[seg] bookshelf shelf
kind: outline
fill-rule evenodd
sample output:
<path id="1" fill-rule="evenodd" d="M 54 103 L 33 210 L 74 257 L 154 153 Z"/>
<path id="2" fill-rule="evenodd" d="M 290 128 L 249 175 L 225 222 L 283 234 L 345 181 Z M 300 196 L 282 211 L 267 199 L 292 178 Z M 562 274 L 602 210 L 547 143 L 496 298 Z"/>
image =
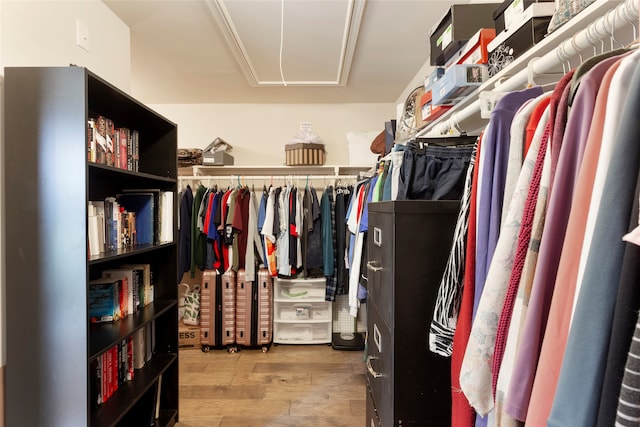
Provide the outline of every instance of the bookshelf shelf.
<path id="1" fill-rule="evenodd" d="M 5 194 L 6 312 L 6 424 L 18 426 L 83 426 L 94 427 L 151 425 L 169 427 L 179 422 L 178 402 L 177 259 L 177 126 L 85 68 L 72 67 L 6 67 L 4 75 L 4 122 L 6 163 L 4 169 Z M 173 241 L 152 245 L 142 245 L 88 257 L 89 217 L 88 203 L 142 189 L 173 193 L 172 222 L 168 231 L 173 231 Z M 89 282 L 101 278 L 104 272 L 127 267 L 130 275 L 133 264 L 142 272 L 131 281 L 140 284 L 142 276 L 148 290 L 153 285 L 153 299 L 147 290 L 139 299 L 147 298 L 138 310 L 112 324 L 92 324 L 89 320 Z M 89 161 L 88 120 L 101 115 L 112 120 L 115 128 L 124 128 L 137 131 L 137 157 L 128 170 Z M 107 352 L 112 363 L 111 377 L 120 377 L 115 391 L 98 406 L 100 388 L 98 363 L 105 363 Z M 130 381 L 124 381 L 127 356 L 136 337 L 140 337 L 133 359 L 136 368 Z M 126 167 L 133 161 L 127 145 Z"/>
<path id="2" fill-rule="evenodd" d="M 93 324 L 90 328 L 90 343 L 89 360 L 93 360 L 100 354 L 112 346 L 116 344 L 142 327 L 146 324 L 160 317 L 170 309 L 175 308 L 176 301 L 155 301 L 138 312 L 125 318 L 113 323 Z"/>
<path id="3" fill-rule="evenodd" d="M 117 425 L 124 417 L 129 412 L 145 393 L 149 391 L 151 387 L 155 386 L 154 380 L 162 374 L 177 361 L 177 356 L 170 354 L 157 355 L 140 370 L 135 372 L 139 380 L 127 383 L 121 388 L 105 403 L 99 408 L 93 411 L 92 415 L 91 425 L 97 427 L 107 427 Z"/>
<path id="4" fill-rule="evenodd" d="M 92 265 L 113 261 L 119 259 L 123 259 L 133 255 L 144 254 L 142 253 L 153 251 L 164 248 L 176 246 L 174 242 L 165 242 L 167 243 L 136 245 L 135 247 L 127 248 L 121 248 L 115 251 L 109 251 L 95 255 L 89 257 L 89 264 Z"/>

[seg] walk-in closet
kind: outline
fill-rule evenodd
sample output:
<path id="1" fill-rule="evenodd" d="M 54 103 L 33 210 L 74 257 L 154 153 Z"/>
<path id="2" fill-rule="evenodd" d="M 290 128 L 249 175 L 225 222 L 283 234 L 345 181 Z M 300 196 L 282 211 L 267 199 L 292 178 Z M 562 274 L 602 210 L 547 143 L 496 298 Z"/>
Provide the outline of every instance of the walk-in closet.
<path id="1" fill-rule="evenodd" d="M 114 0 L 25 2 L 0 1 L 0 427 L 181 427 L 628 427 L 640 425 L 640 143 L 640 3 L 636 0 L 331 0 L 189 0 Z"/>

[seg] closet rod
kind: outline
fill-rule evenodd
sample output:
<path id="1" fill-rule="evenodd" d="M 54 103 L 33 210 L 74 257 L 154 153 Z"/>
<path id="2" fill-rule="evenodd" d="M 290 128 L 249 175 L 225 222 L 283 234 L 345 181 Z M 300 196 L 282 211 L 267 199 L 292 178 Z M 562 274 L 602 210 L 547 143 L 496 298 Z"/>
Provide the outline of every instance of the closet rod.
<path id="1" fill-rule="evenodd" d="M 594 40 L 602 43 L 615 41 L 615 32 L 630 25 L 636 28 L 638 19 L 638 10 L 636 0 L 626 0 L 595 20 L 584 29 L 565 39 L 556 47 L 547 53 L 539 57 L 531 58 L 529 66 L 523 69 L 501 82 L 495 83 L 495 88 L 507 92 L 521 89 L 528 83 L 531 72 L 534 76 L 556 71 L 561 66 L 587 48 L 593 47 Z M 450 135 L 452 130 L 460 130 L 463 122 L 474 119 L 479 116 L 481 101 L 477 99 L 459 111 L 453 112 L 450 117 L 435 125 L 425 134 L 420 136 L 429 137 Z"/>
<path id="2" fill-rule="evenodd" d="M 357 175 L 303 175 L 297 174 L 295 175 L 263 175 L 259 176 L 255 175 L 194 175 L 189 176 L 183 175 L 178 176 L 179 181 L 232 181 L 236 184 L 239 178 L 242 181 L 254 181 L 258 180 L 267 181 L 290 181 L 295 180 L 299 181 L 308 179 L 309 181 L 316 180 L 357 180 L 361 177 Z"/>

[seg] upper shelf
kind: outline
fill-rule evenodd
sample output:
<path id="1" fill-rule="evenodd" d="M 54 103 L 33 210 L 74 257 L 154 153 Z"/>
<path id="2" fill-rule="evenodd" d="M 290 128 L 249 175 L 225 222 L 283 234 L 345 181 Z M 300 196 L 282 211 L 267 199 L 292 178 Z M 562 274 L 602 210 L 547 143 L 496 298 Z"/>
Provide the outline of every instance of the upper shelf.
<path id="1" fill-rule="evenodd" d="M 488 119 L 480 117 L 479 93 L 496 89 L 502 91 L 511 91 L 524 88 L 532 77 L 538 85 L 558 81 L 567 61 L 574 66 L 582 60 L 576 62 L 572 60 L 580 57 L 581 52 L 593 54 L 595 48 L 591 42 L 598 36 L 598 48 L 608 50 L 610 44 L 609 37 L 615 35 L 611 40 L 612 45 L 615 38 L 618 42 L 615 47 L 619 47 L 621 39 L 620 29 L 632 27 L 630 20 L 621 10 L 625 7 L 633 11 L 637 26 L 637 6 L 635 0 L 597 0 L 580 13 L 523 54 L 494 76 L 480 86 L 471 94 L 459 102 L 440 118 L 421 129 L 416 136 L 421 138 L 448 135 L 455 133 L 464 132 L 470 135 L 477 135 L 488 124 Z M 598 22 L 602 23 L 597 33 L 593 26 Z M 586 32 L 587 27 L 595 30 Z"/>
<path id="2" fill-rule="evenodd" d="M 249 176 L 262 175 L 266 176 L 281 175 L 291 175 L 302 176 L 306 175 L 347 176 L 356 176 L 362 172 L 366 172 L 373 166 L 333 165 L 311 166 L 210 166 L 196 165 L 189 167 L 183 167 L 179 168 L 179 176 Z"/>

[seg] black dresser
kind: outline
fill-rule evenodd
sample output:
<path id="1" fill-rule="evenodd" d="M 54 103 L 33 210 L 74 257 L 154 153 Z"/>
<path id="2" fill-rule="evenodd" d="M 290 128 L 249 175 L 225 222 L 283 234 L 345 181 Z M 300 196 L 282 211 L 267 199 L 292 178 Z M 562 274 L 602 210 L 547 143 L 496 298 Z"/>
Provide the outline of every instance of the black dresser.
<path id="1" fill-rule="evenodd" d="M 449 426 L 451 421 L 450 359 L 429 352 L 428 333 L 440 281 L 450 252 L 460 201 L 422 201 L 410 200 L 381 202 L 369 204 L 367 249 L 368 253 L 367 346 L 367 427 L 380 426 Z"/>

